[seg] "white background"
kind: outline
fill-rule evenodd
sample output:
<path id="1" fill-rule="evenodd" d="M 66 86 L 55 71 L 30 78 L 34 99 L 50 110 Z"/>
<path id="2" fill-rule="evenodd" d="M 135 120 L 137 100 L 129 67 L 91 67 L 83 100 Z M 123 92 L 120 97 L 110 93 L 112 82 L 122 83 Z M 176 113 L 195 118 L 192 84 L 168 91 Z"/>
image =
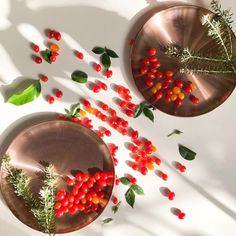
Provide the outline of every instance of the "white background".
<path id="1" fill-rule="evenodd" d="M 142 101 L 132 82 L 125 58 L 127 45 L 135 22 L 149 10 L 163 2 L 151 0 L 50 0 L 0 0 L 0 80 L 1 84 L 0 107 L 0 121 L 1 145 L 12 130 L 34 113 L 49 111 L 63 112 L 64 108 L 68 108 L 73 103 L 78 102 L 80 97 L 86 97 L 93 101 L 97 99 L 105 101 L 111 106 L 116 107 L 112 98 L 116 95 L 111 88 L 108 92 L 102 92 L 96 97 L 85 85 L 75 84 L 69 78 L 71 72 L 78 68 L 88 72 L 91 81 L 102 78 L 91 69 L 90 62 L 98 60 L 90 51 L 96 45 L 106 46 L 117 51 L 121 58 L 113 61 L 114 76 L 107 84 L 118 83 L 130 86 L 136 102 Z M 163 161 L 161 169 L 169 175 L 169 180 L 165 182 L 160 180 L 154 172 L 143 178 L 139 173 L 130 171 L 124 162 L 130 158 L 123 142 L 128 141 L 112 129 L 113 136 L 106 141 L 115 142 L 120 146 L 118 158 L 120 163 L 117 169 L 118 175 L 129 172 L 136 176 L 140 185 L 144 188 L 145 196 L 136 198 L 135 208 L 131 209 L 124 201 L 124 189 L 121 185 L 115 191 L 117 195 L 123 202 L 120 211 L 113 217 L 109 206 L 99 219 L 89 226 L 69 235 L 88 236 L 119 236 L 123 235 L 150 236 L 236 236 L 236 147 L 235 143 L 236 129 L 236 114 L 235 110 L 236 96 L 235 91 L 224 104 L 208 114 L 194 118 L 178 118 L 170 116 L 158 111 L 155 112 L 155 125 L 142 117 L 135 120 L 130 120 L 131 125 L 140 131 L 141 135 L 150 138 L 157 145 L 159 154 Z M 10 87 L 6 85 L 12 82 L 16 85 L 24 78 L 37 78 L 37 74 L 46 72 L 50 78 L 48 83 L 43 85 L 43 96 L 33 103 L 18 107 L 4 103 L 4 97 Z M 32 62 L 29 42 L 35 42 L 43 49 L 46 38 L 44 32 L 45 28 L 55 28 L 62 32 L 64 39 L 60 42 L 61 50 L 61 55 L 57 63 L 53 65 L 45 63 L 38 65 Z M 0 201 L 0 235 L 7 236 L 21 236 L 42 235 L 24 225 L 16 219 L 1 199 Z M 182 143 L 197 152 L 196 160 L 189 162 L 184 160 L 178 155 L 177 143 Z M 50 106 L 43 98 L 55 88 L 61 88 L 65 94 L 64 98 Z M 160 192 L 160 187 L 168 187 L 176 191 L 176 198 L 173 202 L 166 199 Z M 187 166 L 186 174 L 180 174 L 172 167 L 172 161 L 179 161 Z M 170 212 L 171 207 L 178 207 L 186 213 L 186 219 L 180 220 Z M 236 2 L 232 0 L 221 0 L 224 8 L 231 7 L 234 14 L 234 21 L 236 16 Z M 85 60 L 80 62 L 72 55 L 75 49 L 84 52 Z M 114 218 L 114 223 L 102 227 L 100 221 L 105 218 L 110 216 Z M 184 2 L 208 7 L 210 1 L 198 0 Z M 180 136 L 166 137 L 176 127 L 185 133 Z"/>

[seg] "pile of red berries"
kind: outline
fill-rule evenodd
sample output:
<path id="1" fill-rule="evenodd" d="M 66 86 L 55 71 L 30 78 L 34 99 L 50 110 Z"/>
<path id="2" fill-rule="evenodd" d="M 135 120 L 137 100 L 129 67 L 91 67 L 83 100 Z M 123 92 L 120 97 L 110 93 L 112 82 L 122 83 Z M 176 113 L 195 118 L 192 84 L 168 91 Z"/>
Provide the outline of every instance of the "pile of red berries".
<path id="1" fill-rule="evenodd" d="M 113 186 L 114 182 L 114 174 L 111 172 L 101 171 L 95 173 L 91 175 L 85 172 L 77 172 L 73 178 L 69 178 L 65 181 L 71 190 L 67 193 L 64 189 L 57 192 L 56 196 L 57 200 L 55 204 L 55 208 L 56 212 L 55 213 L 58 218 L 63 216 L 64 214 L 68 213 L 72 215 L 76 214 L 78 212 L 82 212 L 86 214 L 93 212 L 97 212 L 106 206 L 109 198 L 109 194 L 108 191 L 109 187 Z"/>
<path id="2" fill-rule="evenodd" d="M 158 60 L 156 48 L 150 48 L 148 52 L 148 57 L 144 57 L 140 62 L 140 68 L 138 69 L 138 73 L 139 77 L 143 78 L 144 85 L 146 91 L 147 89 L 150 96 L 150 104 L 154 104 L 163 98 L 164 98 L 167 103 L 173 102 L 176 107 L 180 107 L 183 103 L 186 96 L 187 95 L 193 104 L 199 104 L 199 99 L 191 93 L 197 88 L 196 84 L 189 81 L 185 82 L 181 79 L 174 79 L 174 74 L 171 70 L 164 72 L 159 69 L 161 65 L 160 61 Z"/>

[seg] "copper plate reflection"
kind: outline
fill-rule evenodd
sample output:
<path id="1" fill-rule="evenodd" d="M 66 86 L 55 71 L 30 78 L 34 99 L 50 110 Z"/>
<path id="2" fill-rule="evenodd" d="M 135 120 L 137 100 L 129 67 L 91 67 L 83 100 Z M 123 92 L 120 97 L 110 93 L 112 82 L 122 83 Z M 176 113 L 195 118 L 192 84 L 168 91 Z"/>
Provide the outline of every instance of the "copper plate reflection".
<path id="1" fill-rule="evenodd" d="M 186 47 L 196 52 L 200 52 L 205 55 L 212 55 L 220 53 L 215 41 L 208 36 L 206 27 L 201 24 L 200 20 L 203 14 L 214 14 L 210 11 L 201 7 L 184 5 L 172 7 L 156 12 L 143 26 L 136 38 L 132 49 L 131 62 L 133 76 L 137 87 L 147 102 L 151 96 L 150 90 L 144 84 L 143 80 L 137 73 L 140 63 L 140 59 L 147 55 L 147 52 L 150 47 L 156 47 L 158 50 L 158 56 L 162 66 L 162 70 L 165 71 L 171 69 L 175 73 L 174 78 L 179 79 L 180 78 L 185 81 L 191 81 L 196 83 L 198 88 L 194 93 L 195 96 L 199 97 L 200 101 L 199 105 L 194 105 L 187 99 L 185 99 L 183 105 L 176 109 L 173 103 L 167 103 L 163 98 L 154 104 L 153 105 L 158 109 L 170 115 L 185 117 L 197 116 L 208 112 L 214 109 L 223 103 L 231 94 L 235 87 L 236 76 L 224 75 L 189 74 L 187 74 L 178 72 L 180 67 L 180 62 L 177 60 L 169 57 L 164 53 L 168 45 L 173 45 L 182 48 Z M 233 54 L 236 55 L 236 41 L 233 35 Z"/>
<path id="2" fill-rule="evenodd" d="M 6 153 L 10 155 L 14 166 L 22 169 L 32 178 L 31 185 L 32 190 L 36 197 L 42 183 L 38 177 L 38 173 L 41 169 L 40 161 L 45 161 L 54 165 L 59 176 L 59 183 L 58 188 L 67 188 L 62 177 L 71 176 L 71 170 L 80 170 L 85 171 L 89 168 L 95 167 L 100 169 L 114 172 L 114 165 L 107 146 L 97 134 L 91 130 L 74 122 L 58 120 L 54 120 L 41 123 L 34 125 L 20 133 L 13 141 L 10 145 Z M 17 218 L 25 224 L 34 229 L 39 230 L 37 223 L 32 216 L 28 209 L 20 198 L 16 197 L 11 186 L 10 187 L 5 178 L 6 174 L 3 167 L 1 169 L 1 190 L 4 198 L 10 209 Z M 87 214 L 79 213 L 73 216 L 67 214 L 61 218 L 57 219 L 56 224 L 56 233 L 65 233 L 77 230 L 87 225 L 97 218 L 102 213 L 102 209 L 100 212 Z M 108 189 L 109 196 L 111 196 L 113 186 Z"/>

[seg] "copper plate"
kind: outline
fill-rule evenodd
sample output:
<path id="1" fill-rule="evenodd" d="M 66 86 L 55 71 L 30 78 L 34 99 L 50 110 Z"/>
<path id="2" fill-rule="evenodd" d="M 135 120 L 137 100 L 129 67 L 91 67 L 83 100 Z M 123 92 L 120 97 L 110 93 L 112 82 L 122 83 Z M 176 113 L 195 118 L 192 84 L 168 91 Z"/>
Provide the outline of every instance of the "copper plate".
<path id="1" fill-rule="evenodd" d="M 191 81 L 196 83 L 198 87 L 194 95 L 200 98 L 200 103 L 197 105 L 193 105 L 187 98 L 181 107 L 175 108 L 174 104 L 165 102 L 164 98 L 153 104 L 156 108 L 170 115 L 185 117 L 197 116 L 208 112 L 214 109 L 224 102 L 230 95 L 234 89 L 236 80 L 235 76 L 220 75 L 192 74 L 179 73 L 180 63 L 178 60 L 169 57 L 164 53 L 167 46 L 172 45 L 182 48 L 186 47 L 196 52 L 200 52 L 205 55 L 212 55 L 220 53 L 215 41 L 208 36 L 206 27 L 201 24 L 200 20 L 203 14 L 214 14 L 210 11 L 201 7 L 184 5 L 172 7 L 156 12 L 143 26 L 136 38 L 132 49 L 131 60 L 132 72 L 137 87 L 148 102 L 151 96 L 150 90 L 144 84 L 143 80 L 137 73 L 140 63 L 140 59 L 147 55 L 147 52 L 150 47 L 156 47 L 158 50 L 158 56 L 162 66 L 162 70 L 165 71 L 171 69 L 175 73 L 174 78 L 177 79 L 181 78 L 185 81 Z M 233 35 L 233 54 L 236 55 L 236 41 Z"/>
<path id="2" fill-rule="evenodd" d="M 38 172 L 40 172 L 42 167 L 40 164 L 41 160 L 54 165 L 59 176 L 59 183 L 58 188 L 66 188 L 65 182 L 62 177 L 71 176 L 71 170 L 76 170 L 87 171 L 88 168 L 98 168 L 102 170 L 111 171 L 114 173 L 114 165 L 107 146 L 97 134 L 91 130 L 81 125 L 69 121 L 53 120 L 34 125 L 21 132 L 13 141 L 10 145 L 6 153 L 10 155 L 14 166 L 22 169 L 32 178 L 31 185 L 33 192 L 37 195 L 41 185 L 38 176 Z M 17 218 L 25 224 L 34 229 L 39 230 L 37 223 L 34 219 L 22 200 L 17 197 L 5 179 L 6 175 L 3 168 L 1 168 L 1 191 L 6 202 L 10 209 Z M 103 210 L 99 211 L 101 212 L 88 214 L 79 213 L 73 216 L 68 215 L 56 220 L 56 233 L 65 233 L 77 230 L 87 225 L 93 221 L 101 214 Z M 113 187 L 110 187 L 108 191 L 110 197 Z"/>

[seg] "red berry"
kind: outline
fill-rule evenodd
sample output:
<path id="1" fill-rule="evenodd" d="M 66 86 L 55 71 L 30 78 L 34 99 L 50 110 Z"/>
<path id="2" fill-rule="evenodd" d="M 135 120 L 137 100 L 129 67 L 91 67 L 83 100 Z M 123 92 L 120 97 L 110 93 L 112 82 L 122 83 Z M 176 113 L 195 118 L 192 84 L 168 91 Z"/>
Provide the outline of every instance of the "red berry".
<path id="1" fill-rule="evenodd" d="M 76 214 L 78 210 L 78 207 L 75 205 L 74 205 L 69 209 L 69 213 L 72 215 Z"/>
<path id="2" fill-rule="evenodd" d="M 144 66 L 140 68 L 139 71 L 140 76 L 141 75 L 145 75 L 147 73 L 148 69 L 146 66 Z"/>
<path id="3" fill-rule="evenodd" d="M 127 94 L 125 95 L 130 94 L 130 90 L 128 88 L 124 88 L 124 94 Z"/>
<path id="4" fill-rule="evenodd" d="M 76 55 L 78 59 L 83 60 L 84 56 L 82 52 L 76 52 Z"/>
<path id="5" fill-rule="evenodd" d="M 191 93 L 192 92 L 192 88 L 190 84 L 188 84 L 184 86 L 183 89 L 186 93 Z"/>
<path id="6" fill-rule="evenodd" d="M 92 89 L 94 93 L 99 93 L 101 89 L 101 86 L 99 84 L 95 84 Z"/>
<path id="7" fill-rule="evenodd" d="M 161 79 L 163 77 L 163 73 L 161 72 L 157 72 L 155 76 L 157 79 Z"/>
<path id="8" fill-rule="evenodd" d="M 155 73 L 154 73 L 150 71 L 147 73 L 147 78 L 152 79 L 156 78 L 155 77 Z"/>
<path id="9" fill-rule="evenodd" d="M 109 111 L 111 116 L 113 117 L 117 115 L 116 111 L 114 109 L 110 109 L 110 111 Z"/>
<path id="10" fill-rule="evenodd" d="M 55 100 L 54 97 L 49 95 L 47 99 L 47 100 L 49 104 L 53 104 Z"/>
<path id="11" fill-rule="evenodd" d="M 71 193 L 68 197 L 68 201 L 71 203 L 74 202 L 74 197 Z"/>
<path id="12" fill-rule="evenodd" d="M 127 106 L 127 102 L 122 100 L 119 104 L 119 105 L 121 108 L 125 108 Z"/>
<path id="13" fill-rule="evenodd" d="M 58 191 L 56 195 L 56 198 L 59 200 L 63 200 L 65 198 L 66 192 L 63 190 L 59 191 Z"/>
<path id="14" fill-rule="evenodd" d="M 140 171 L 142 175 L 146 175 L 148 173 L 148 169 L 144 166 L 140 168 Z"/>
<path id="15" fill-rule="evenodd" d="M 118 202 L 118 198 L 115 196 L 113 196 L 112 199 L 113 204 L 115 204 L 115 206 Z"/>
<path id="16" fill-rule="evenodd" d="M 63 96 L 63 92 L 61 90 L 57 90 L 55 94 L 55 95 L 57 98 L 61 98 Z"/>
<path id="17" fill-rule="evenodd" d="M 65 198 L 60 202 L 62 202 L 62 206 L 65 206 L 63 207 L 68 206 L 69 202 L 67 197 L 65 195 Z"/>
<path id="18" fill-rule="evenodd" d="M 179 98 L 177 98 L 174 102 L 174 103 L 176 107 L 180 107 L 182 104 L 182 100 Z"/>
<path id="19" fill-rule="evenodd" d="M 132 130 L 131 137 L 133 140 L 137 139 L 139 135 L 138 131 L 133 131 Z"/>
<path id="20" fill-rule="evenodd" d="M 122 86 L 118 86 L 116 90 L 118 94 L 124 94 L 124 88 Z"/>
<path id="21" fill-rule="evenodd" d="M 148 78 L 145 79 L 145 84 L 150 87 L 153 86 L 154 83 L 153 80 L 154 79 Z"/>
<path id="22" fill-rule="evenodd" d="M 40 50 L 38 45 L 34 44 L 33 43 L 32 49 L 33 47 L 33 52 L 34 50 L 37 54 L 39 51 Z"/>
<path id="23" fill-rule="evenodd" d="M 128 132 L 127 129 L 121 129 L 121 131 L 120 131 L 122 135 L 127 135 Z"/>
<path id="24" fill-rule="evenodd" d="M 173 75 L 173 71 L 166 71 L 166 76 L 168 77 L 172 77 Z"/>
<path id="25" fill-rule="evenodd" d="M 160 165 L 161 164 L 161 160 L 157 157 L 153 157 L 153 159 L 155 163 L 155 164 Z"/>
<path id="26" fill-rule="evenodd" d="M 132 110 L 128 109 L 126 109 L 125 112 L 127 116 L 132 117 L 134 116 L 134 112 Z"/>
<path id="27" fill-rule="evenodd" d="M 106 115 L 102 114 L 101 117 L 102 122 L 103 121 L 107 121 L 108 117 Z"/>
<path id="28" fill-rule="evenodd" d="M 118 177 L 115 181 L 115 185 L 117 186 L 118 184 L 119 186 L 120 180 Z"/>
<path id="29" fill-rule="evenodd" d="M 55 52 L 51 52 L 51 56 L 54 56 L 56 57 L 60 54 L 56 52 Z"/>
<path id="30" fill-rule="evenodd" d="M 101 106 L 102 110 L 107 111 L 109 108 L 110 107 L 106 104 L 104 102 Z"/>
<path id="31" fill-rule="evenodd" d="M 179 79 L 177 79 L 174 81 L 174 85 L 177 87 L 182 88 L 183 86 L 183 81 Z"/>
<path id="32" fill-rule="evenodd" d="M 157 100 L 160 100 L 162 98 L 163 94 L 163 92 L 161 91 L 157 91 L 154 96 L 155 96 L 156 101 Z"/>
<path id="33" fill-rule="evenodd" d="M 132 147 L 131 145 L 131 152 L 133 153 L 137 153 L 138 151 L 138 147 L 133 145 Z"/>
<path id="34" fill-rule="evenodd" d="M 106 84 L 102 82 L 101 81 L 100 85 L 102 89 L 106 91 L 108 88 Z"/>
<path id="35" fill-rule="evenodd" d="M 56 210 L 61 208 L 62 206 L 61 202 L 56 202 L 54 207 Z"/>
<path id="36" fill-rule="evenodd" d="M 132 163 L 131 166 L 132 169 L 134 170 L 138 170 L 138 165 L 136 163 Z"/>
<path id="37" fill-rule="evenodd" d="M 56 60 L 56 56 L 55 55 L 51 55 L 50 58 L 50 62 L 55 62 Z"/>
<path id="38" fill-rule="evenodd" d="M 162 172 L 160 176 L 165 182 L 168 178 L 168 175 Z"/>
<path id="39" fill-rule="evenodd" d="M 185 166 L 181 164 L 178 165 L 178 170 L 181 172 L 185 172 L 186 170 L 186 166 Z"/>
<path id="40" fill-rule="evenodd" d="M 151 63 L 157 62 L 158 61 L 158 57 L 154 55 L 152 56 L 150 56 L 149 59 Z"/>
<path id="41" fill-rule="evenodd" d="M 102 68 L 100 64 L 95 64 L 95 70 L 98 72 L 100 72 Z"/>
<path id="42" fill-rule="evenodd" d="M 196 96 L 191 96 L 190 99 L 193 104 L 198 104 L 199 102 L 199 98 L 195 97 Z"/>
<path id="43" fill-rule="evenodd" d="M 151 56 L 155 55 L 157 51 L 156 48 L 153 47 L 149 49 L 148 54 Z"/>
<path id="44" fill-rule="evenodd" d="M 36 56 L 35 59 L 34 59 L 37 64 L 41 64 L 42 62 L 42 58 L 38 56 Z"/>
<path id="45" fill-rule="evenodd" d="M 177 213 L 178 218 L 180 219 L 184 219 L 186 215 L 186 214 L 180 211 Z"/>
<path id="46" fill-rule="evenodd" d="M 66 181 L 68 186 L 73 186 L 75 183 L 75 179 L 68 178 L 67 181 Z"/>
<path id="47" fill-rule="evenodd" d="M 83 101 L 83 105 L 88 108 L 92 107 L 91 106 L 91 104 L 88 100 L 84 99 Z"/>
<path id="48" fill-rule="evenodd" d="M 112 70 L 108 70 L 107 72 L 106 70 L 105 76 L 108 78 L 112 77 L 113 73 Z"/>
<path id="49" fill-rule="evenodd" d="M 128 128 L 128 121 L 122 121 L 121 126 L 126 128 L 127 126 Z"/>
<path id="50" fill-rule="evenodd" d="M 50 30 L 49 30 L 47 35 L 49 39 L 50 39 L 54 38 L 55 32 L 56 31 Z"/>
<path id="51" fill-rule="evenodd" d="M 111 135 L 111 131 L 109 130 L 105 130 L 105 132 L 104 132 L 106 136 L 110 137 Z"/>
<path id="52" fill-rule="evenodd" d="M 175 194 L 174 192 L 170 191 L 169 191 L 167 195 L 168 199 L 170 200 L 174 200 Z"/>
<path id="53" fill-rule="evenodd" d="M 130 95 L 126 94 L 124 97 L 125 100 L 129 102 L 133 99 L 132 98 Z"/>
<path id="54" fill-rule="evenodd" d="M 135 140 L 132 141 L 138 146 L 141 146 L 142 145 L 142 141 L 137 139 Z"/>
<path id="55" fill-rule="evenodd" d="M 58 42 L 61 38 L 61 36 L 60 32 L 56 32 L 54 33 L 54 37 Z"/>
<path id="56" fill-rule="evenodd" d="M 136 184 L 137 181 L 136 178 L 130 175 L 129 178 L 130 183 L 132 184 Z"/>
<path id="57" fill-rule="evenodd" d="M 57 218 L 59 218 L 63 216 L 63 212 L 60 208 L 59 210 L 56 210 L 55 214 Z"/>
<path id="58" fill-rule="evenodd" d="M 171 102 L 171 95 L 167 94 L 166 93 L 165 98 L 166 102 Z"/>
<path id="59" fill-rule="evenodd" d="M 46 82 L 48 81 L 48 77 L 45 75 L 41 75 L 40 78 L 41 81 Z"/>
<path id="60" fill-rule="evenodd" d="M 160 67 L 161 65 L 162 64 L 158 61 L 154 62 L 152 64 L 152 69 L 156 69 Z M 155 76 L 156 78 L 156 75 Z"/>
<path id="61" fill-rule="evenodd" d="M 148 66 L 150 63 L 149 59 L 147 58 L 143 58 L 141 61 L 141 62 L 144 66 Z"/>

